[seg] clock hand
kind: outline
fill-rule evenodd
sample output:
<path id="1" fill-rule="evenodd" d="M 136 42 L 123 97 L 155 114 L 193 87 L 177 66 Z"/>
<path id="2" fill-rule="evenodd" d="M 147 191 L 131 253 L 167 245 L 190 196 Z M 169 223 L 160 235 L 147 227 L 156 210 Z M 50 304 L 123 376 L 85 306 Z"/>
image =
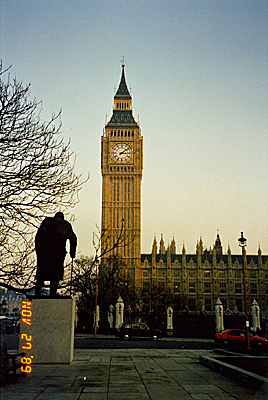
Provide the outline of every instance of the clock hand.
<path id="1" fill-rule="evenodd" d="M 125 149 L 125 150 L 119 153 L 119 155 L 123 154 L 129 149 Z"/>

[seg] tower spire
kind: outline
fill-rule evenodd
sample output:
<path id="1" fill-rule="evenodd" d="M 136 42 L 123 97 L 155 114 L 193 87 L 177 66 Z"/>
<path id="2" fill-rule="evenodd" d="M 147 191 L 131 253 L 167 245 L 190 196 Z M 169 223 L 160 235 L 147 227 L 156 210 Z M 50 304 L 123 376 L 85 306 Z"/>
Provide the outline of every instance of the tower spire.
<path id="1" fill-rule="evenodd" d="M 122 69 L 121 80 L 119 84 L 119 86 L 115 95 L 114 99 L 119 99 L 117 100 L 123 101 L 123 100 L 127 101 L 131 100 L 131 96 L 128 89 L 125 77 L 125 73 L 124 70 L 125 66 L 125 62 L 124 55 L 121 61 L 122 63 Z"/>
<path id="2" fill-rule="evenodd" d="M 119 85 L 117 90 L 114 95 L 114 101 L 113 114 L 110 120 L 106 126 L 115 128 L 123 126 L 127 128 L 134 128 L 139 127 L 133 116 L 132 109 L 132 98 L 127 85 L 126 81 L 124 67 L 125 69 L 125 59 L 123 55 L 121 62 L 122 66 L 121 77 Z"/>

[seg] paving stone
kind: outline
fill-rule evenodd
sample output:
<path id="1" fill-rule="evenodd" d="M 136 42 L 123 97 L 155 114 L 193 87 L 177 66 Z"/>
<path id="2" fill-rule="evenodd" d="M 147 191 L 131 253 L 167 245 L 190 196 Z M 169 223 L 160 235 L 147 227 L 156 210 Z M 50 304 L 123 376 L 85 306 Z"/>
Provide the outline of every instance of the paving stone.
<path id="1" fill-rule="evenodd" d="M 192 397 L 188 394 L 182 388 L 173 386 L 164 387 L 158 386 L 160 387 L 154 386 L 150 386 L 146 385 L 151 400 L 192 400 Z"/>
<path id="2" fill-rule="evenodd" d="M 222 394 L 222 390 L 215 386 L 210 384 L 196 385 L 195 384 L 189 385 L 181 384 L 181 385 L 188 393 L 193 394 L 198 393 L 211 394 L 215 394 L 219 395 Z"/>
<path id="3" fill-rule="evenodd" d="M 76 349 L 73 363 L 69 365 L 44 365 L 38 364 L 34 365 L 33 372 L 25 378 L 20 377 L 17 381 L 1 388 L 1 400 L 62 400 L 84 400 L 89 399 L 104 400 L 174 400 L 263 400 L 268 398 L 267 388 L 248 388 L 237 382 L 232 381 L 218 373 L 198 363 L 199 355 L 211 353 L 203 350 L 128 349 Z"/>
<path id="4" fill-rule="evenodd" d="M 151 399 L 148 394 L 145 395 L 139 394 L 135 393 L 128 393 L 127 396 L 127 398 L 125 393 L 109 393 L 108 396 L 108 400 L 146 400 Z"/>
<path id="5" fill-rule="evenodd" d="M 80 393 L 62 393 L 59 391 L 57 392 L 52 393 L 50 392 L 44 392 L 40 394 L 35 398 L 38 400 L 54 400 L 52 399 L 59 400 L 76 400 L 80 399 Z M 28 400 L 26 397 L 25 400 L 27 399 Z"/>
<path id="6" fill-rule="evenodd" d="M 210 395 L 206 394 L 192 394 L 191 397 L 195 400 L 212 400 L 212 397 Z"/>
<path id="7" fill-rule="evenodd" d="M 185 370 L 177 370 L 175 371 L 167 371 L 167 373 L 175 379 L 186 380 L 190 380 L 194 379 L 203 381 L 204 383 L 204 379 L 202 379 L 199 375 L 192 372 L 193 371 Z"/>
<path id="8" fill-rule="evenodd" d="M 16 399 L 17 400 L 34 400 L 38 394 L 38 393 L 35 394 L 31 392 L 15 393 L 17 394 L 11 393 L 3 393 L 1 390 L 1 397 L 0 395 L 1 400 L 12 400 Z"/>
<path id="9" fill-rule="evenodd" d="M 228 393 L 221 393 L 223 394 L 218 395 L 220 394 L 215 395 L 211 394 L 211 398 L 214 400 L 232 400 L 235 398 L 231 395 L 226 394 Z M 246 399 L 248 400 L 252 398 L 248 397 Z M 263 398 L 262 400 L 264 400 Z"/>
<path id="10" fill-rule="evenodd" d="M 79 400 L 107 400 L 107 394 L 101 393 L 82 393 L 80 397 L 79 396 Z"/>
<path id="11" fill-rule="evenodd" d="M 110 383 L 109 386 L 109 393 L 125 393 L 126 397 L 128 394 L 128 393 L 145 394 L 147 393 L 145 388 L 142 382 L 138 383 L 140 384 L 123 383 L 125 384 L 119 383 Z"/>
<path id="12" fill-rule="evenodd" d="M 169 359 L 157 358 L 155 361 L 158 365 L 166 371 L 176 370 L 180 370 L 181 368 L 180 364 L 175 361 L 171 359 Z"/>
<path id="13" fill-rule="evenodd" d="M 83 393 L 108 393 L 108 386 L 106 385 L 102 386 L 94 385 L 89 385 L 83 388 Z"/>
<path id="14" fill-rule="evenodd" d="M 82 387 L 78 387 L 68 386 L 65 387 L 56 385 L 52 385 L 43 388 L 42 393 L 50 393 L 52 397 L 52 393 L 71 394 L 76 394 L 81 392 L 82 391 Z"/>

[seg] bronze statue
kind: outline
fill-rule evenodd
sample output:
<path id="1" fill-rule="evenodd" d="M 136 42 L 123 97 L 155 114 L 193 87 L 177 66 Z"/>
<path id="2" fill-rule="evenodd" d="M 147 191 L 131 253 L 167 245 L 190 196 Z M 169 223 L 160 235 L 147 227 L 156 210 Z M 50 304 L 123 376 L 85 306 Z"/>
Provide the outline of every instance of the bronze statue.
<path id="1" fill-rule="evenodd" d="M 35 239 L 35 246 L 37 257 L 37 267 L 36 280 L 35 297 L 41 297 L 41 289 L 44 285 L 44 281 L 50 281 L 50 297 L 56 297 L 57 289 L 59 281 L 63 279 L 64 269 L 64 261 L 66 254 L 66 244 L 67 238 L 70 242 L 70 255 L 72 259 L 75 258 L 77 239 L 70 223 L 64 219 L 64 216 L 62 212 L 57 212 L 54 217 L 46 217 L 41 224 L 37 232 Z"/>

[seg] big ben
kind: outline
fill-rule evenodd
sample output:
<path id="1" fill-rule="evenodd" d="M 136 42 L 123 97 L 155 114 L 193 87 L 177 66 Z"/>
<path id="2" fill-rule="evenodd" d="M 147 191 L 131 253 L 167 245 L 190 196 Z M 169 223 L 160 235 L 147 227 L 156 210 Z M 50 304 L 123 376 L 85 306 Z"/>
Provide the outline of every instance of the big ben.
<path id="1" fill-rule="evenodd" d="M 102 197 L 102 242 L 110 248 L 116 247 L 113 252 L 124 260 L 127 270 L 129 279 L 135 284 L 138 278 L 138 268 L 140 264 L 141 250 L 141 186 L 143 162 L 143 141 L 140 128 L 133 116 L 132 109 L 132 98 L 127 86 L 125 75 L 125 61 L 123 57 L 122 64 L 122 71 L 120 83 L 114 97 L 114 104 L 112 116 L 104 128 L 101 143 Z M 124 237 L 124 242 L 120 242 L 120 246 L 115 246 L 119 238 L 122 233 Z M 110 256 L 109 252 L 104 259 Z"/>

